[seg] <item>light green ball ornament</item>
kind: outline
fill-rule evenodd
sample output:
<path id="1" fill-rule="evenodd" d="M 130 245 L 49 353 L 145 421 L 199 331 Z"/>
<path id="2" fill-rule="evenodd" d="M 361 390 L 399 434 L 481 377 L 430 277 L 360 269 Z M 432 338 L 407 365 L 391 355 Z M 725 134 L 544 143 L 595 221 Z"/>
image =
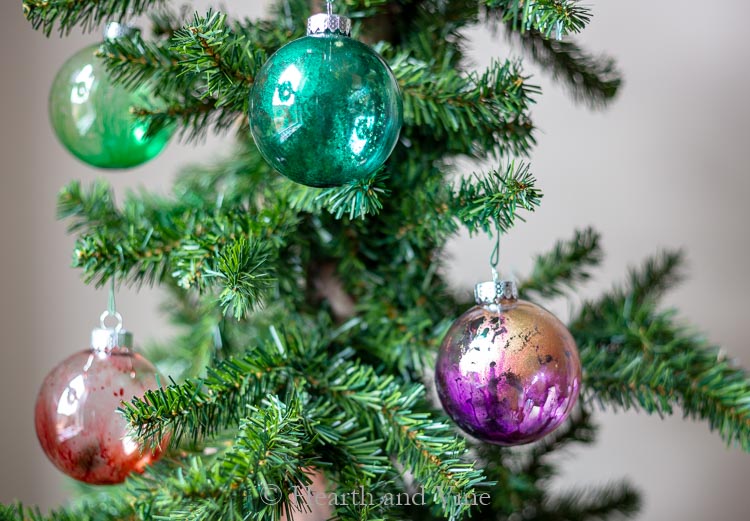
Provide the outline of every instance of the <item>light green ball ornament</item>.
<path id="1" fill-rule="evenodd" d="M 279 172 L 295 182 L 314 187 L 331 187 L 365 179 L 381 167 L 390 155 L 397 143 L 403 119 L 402 99 L 397 81 L 385 61 L 370 47 L 349 37 L 352 22 L 348 18 L 331 14 L 329 2 L 329 13 L 315 15 L 308 20 L 308 35 L 283 46 L 267 61 L 256 76 L 250 99 L 250 129 L 261 154 Z"/>
<path id="2" fill-rule="evenodd" d="M 142 85 L 133 91 L 114 85 L 102 59 L 94 55 L 99 47 L 95 44 L 80 51 L 68 60 L 59 71 L 52 84 L 49 101 L 49 113 L 52 126 L 61 143 L 75 156 L 91 166 L 109 169 L 131 168 L 153 159 L 164 149 L 172 134 L 174 128 L 166 128 L 151 136 L 147 136 L 148 124 L 131 113 L 131 107 L 151 109 L 159 108 L 147 85 Z M 138 30 L 114 23 L 107 25 L 105 38 L 124 38 L 132 36 Z"/>

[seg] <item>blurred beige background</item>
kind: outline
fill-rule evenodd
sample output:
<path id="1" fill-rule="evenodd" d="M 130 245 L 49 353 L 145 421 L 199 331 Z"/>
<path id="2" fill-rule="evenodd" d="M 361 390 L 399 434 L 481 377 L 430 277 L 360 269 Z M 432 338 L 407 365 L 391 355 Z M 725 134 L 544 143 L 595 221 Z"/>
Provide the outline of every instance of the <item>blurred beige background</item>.
<path id="1" fill-rule="evenodd" d="M 750 369 L 747 315 L 750 196 L 750 102 L 750 47 L 746 34 L 750 3 L 740 0 L 719 0 L 709 3 L 689 0 L 597 2 L 594 20 L 583 39 L 592 50 L 609 52 L 618 58 L 627 82 L 619 100 L 606 112 L 594 113 L 573 105 L 545 76 L 536 78 L 546 91 L 533 113 L 540 132 L 532 166 L 546 195 L 541 209 L 503 241 L 503 270 L 524 273 L 531 255 L 572 234 L 573 228 L 593 224 L 604 233 L 607 260 L 596 281 L 585 288 L 581 295 L 592 295 L 621 278 L 626 268 L 660 247 L 685 247 L 690 257 L 690 280 L 670 295 L 669 304 L 680 306 L 684 316 Z M 4 2 L 0 5 L 2 136 L 2 175 L 0 179 L 0 348 L 0 502 L 15 499 L 48 507 L 63 503 L 71 488 L 46 460 L 37 444 L 33 428 L 33 400 L 45 373 L 68 353 L 86 346 L 88 333 L 106 302 L 105 295 L 83 285 L 77 272 L 69 268 L 72 240 L 54 218 L 55 194 L 64 183 L 77 177 L 85 182 L 104 175 L 120 190 L 141 185 L 165 193 L 178 166 L 209 158 L 227 147 L 229 139 L 213 139 L 198 148 L 172 144 L 166 153 L 140 170 L 118 174 L 101 174 L 77 162 L 58 145 L 47 122 L 46 101 L 51 79 L 64 60 L 97 35 L 47 39 L 32 30 L 22 17 L 20 2 Z M 555 487 L 601 483 L 626 476 L 643 488 L 646 505 L 641 519 L 650 521 L 683 520 L 735 521 L 749 518 L 750 455 L 729 448 L 703 424 L 674 417 L 664 421 L 641 414 L 604 412 L 598 416 L 602 426 L 598 445 L 562 456 L 565 470 Z M 145 290 L 120 294 L 119 307 L 139 339 L 168 337 L 158 313 L 159 292 Z M 487 238 L 460 238 L 451 245 L 450 275 L 457 289 L 470 290 L 478 273 L 484 273 L 491 246 Z M 508 54 L 506 40 L 478 32 L 471 34 L 477 67 L 487 64 L 492 54 Z M 243 2 L 229 9 L 242 14 L 260 14 L 266 2 Z M 561 301 L 555 309 L 563 315 L 570 304 Z"/>

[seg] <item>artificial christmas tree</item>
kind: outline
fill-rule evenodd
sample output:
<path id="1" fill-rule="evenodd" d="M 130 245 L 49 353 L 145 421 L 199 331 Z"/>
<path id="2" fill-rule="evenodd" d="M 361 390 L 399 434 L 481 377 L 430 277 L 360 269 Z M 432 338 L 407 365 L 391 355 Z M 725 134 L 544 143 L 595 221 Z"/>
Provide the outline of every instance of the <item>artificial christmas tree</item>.
<path id="1" fill-rule="evenodd" d="M 224 163 L 180 177 L 172 199 L 131 196 L 118 208 L 105 184 L 67 186 L 61 194 L 60 209 L 78 235 L 75 259 L 90 281 L 102 283 L 116 275 L 132 282 L 157 282 L 174 290 L 174 312 L 188 332 L 164 350 L 165 357 L 208 360 L 209 367 L 190 367 L 171 385 L 124 406 L 123 412 L 143 442 L 156 442 L 171 433 L 172 456 L 119 488 L 107 488 L 50 517 L 57 519 L 272 519 L 299 503 L 295 490 L 308 484 L 311 468 L 324 473 L 340 519 L 428 519 L 473 514 L 476 518 L 577 519 L 634 511 L 638 501 L 626 485 L 559 499 L 546 488 L 550 452 L 570 441 L 589 440 L 592 398 L 606 405 L 639 406 L 648 411 L 669 412 L 674 405 L 707 420 L 726 439 L 749 449 L 747 377 L 658 310 L 656 300 L 675 275 L 677 256 L 659 256 L 632 276 L 627 286 L 581 305 L 568 326 L 580 349 L 583 370 L 581 410 L 573 412 L 570 423 L 524 453 L 465 441 L 421 386 L 447 328 L 470 304 L 449 293 L 439 271 L 441 246 L 461 225 L 472 231 L 508 231 L 522 212 L 537 207 L 541 195 L 526 167 L 510 163 L 507 156 L 528 154 L 535 133 L 527 108 L 537 94 L 515 61 L 494 64 L 483 74 L 467 74 L 460 31 L 475 23 L 501 24 L 521 35 L 534 55 L 569 82 L 576 95 L 601 103 L 611 99 L 619 84 L 608 63 L 591 60 L 559 37 L 583 29 L 589 14 L 575 2 L 454 1 L 374 1 L 341 3 L 392 67 L 405 99 L 402 138 L 383 171 L 348 186 L 319 190 L 297 186 L 273 173 L 248 137 L 247 102 L 257 72 L 271 52 L 302 34 L 308 2 L 281 1 L 273 22 L 230 22 L 213 12 L 188 22 L 168 13 L 155 16 L 158 38 L 150 42 L 108 41 L 101 53 L 123 85 L 152 84 L 168 104 L 164 110 L 133 108 L 155 131 L 177 123 L 193 135 L 238 124 L 238 152 Z M 586 231 L 536 259 L 535 269 L 520 287 L 537 300 L 563 293 L 600 259 L 597 235 Z M 160 2 L 25 2 L 27 18 L 44 30 L 103 22 L 128 9 L 140 13 Z M 445 179 L 455 156 L 493 156 L 508 166 L 450 186 Z M 425 502 L 343 501 L 361 489 L 379 499 L 424 492 Z M 3 513 L 10 518 L 36 517 L 10 506 Z"/>

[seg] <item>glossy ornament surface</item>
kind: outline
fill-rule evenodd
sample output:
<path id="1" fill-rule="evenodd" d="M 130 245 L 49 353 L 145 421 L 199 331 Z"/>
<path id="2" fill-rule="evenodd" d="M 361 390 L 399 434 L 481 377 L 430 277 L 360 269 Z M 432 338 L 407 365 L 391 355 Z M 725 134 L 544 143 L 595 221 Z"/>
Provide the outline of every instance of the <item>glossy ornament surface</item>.
<path id="1" fill-rule="evenodd" d="M 143 450 L 129 433 L 127 422 L 117 410 L 121 403 L 143 395 L 146 390 L 158 388 L 155 367 L 142 356 L 125 347 L 117 347 L 109 349 L 92 348 L 74 354 L 55 367 L 44 380 L 36 401 L 35 424 L 38 439 L 45 453 L 57 468 L 69 476 L 83 482 L 100 485 L 121 483 L 132 472 L 143 472 L 146 466 L 160 458 L 160 451 Z"/>
<path id="2" fill-rule="evenodd" d="M 85 163 L 99 168 L 118 169 L 134 167 L 156 157 L 164 148 L 170 139 L 173 129 L 164 129 L 150 137 L 145 136 L 149 124 L 139 120 L 131 111 L 132 107 L 156 109 L 158 105 L 145 84 L 133 91 L 111 84 L 103 61 L 94 55 L 99 45 L 92 45 L 78 52 L 65 63 L 55 77 L 51 88 L 49 100 L 49 115 L 52 126 L 61 143 L 75 156 Z"/>
<path id="3" fill-rule="evenodd" d="M 446 412 L 464 431 L 483 441 L 505 446 L 525 444 L 538 440 L 555 429 L 567 418 L 578 397 L 581 379 L 581 366 L 575 342 L 565 325 L 549 312 L 533 303 L 510 298 L 493 310 L 483 306 L 473 307 L 456 320 L 444 338 L 437 358 L 435 379 L 439 397 Z"/>
<path id="4" fill-rule="evenodd" d="M 257 75 L 250 99 L 250 116 L 251 132 L 262 155 L 278 171 L 295 182 L 314 187 L 330 187 L 365 179 L 382 166 L 390 155 L 398 140 L 403 118 L 402 99 L 396 79 L 385 61 L 367 45 L 341 34 L 327 31 L 320 34 L 303 37 L 284 46 L 267 61 Z"/>

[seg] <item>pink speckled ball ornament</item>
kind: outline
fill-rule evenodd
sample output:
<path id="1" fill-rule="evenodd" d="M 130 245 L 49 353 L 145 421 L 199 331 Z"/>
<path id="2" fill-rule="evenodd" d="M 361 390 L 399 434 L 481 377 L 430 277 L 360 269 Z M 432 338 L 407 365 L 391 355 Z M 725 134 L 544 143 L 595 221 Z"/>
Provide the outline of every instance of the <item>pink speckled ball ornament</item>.
<path id="1" fill-rule="evenodd" d="M 581 378 L 581 366 L 575 341 L 565 326 L 551 313 L 532 303 L 518 299 L 516 285 L 511 282 L 488 282 L 477 285 L 475 292 L 478 304 L 459 317 L 447 333 L 438 353 L 435 376 L 438 395 L 446 412 L 463 430 L 482 441 L 505 446 L 518 445 L 537 441 L 555 429 L 567 418 L 578 397 Z"/>
<path id="2" fill-rule="evenodd" d="M 57 468 L 69 476 L 83 482 L 100 485 L 122 483 L 131 472 L 143 472 L 146 466 L 161 457 L 160 450 L 143 450 L 129 432 L 127 422 L 117 411 L 121 403 L 143 395 L 146 390 L 158 388 L 156 368 L 142 356 L 132 351 L 132 334 L 118 328 L 105 328 L 102 319 L 102 327 L 92 330 L 92 348 L 74 354 L 55 367 L 43 381 L 35 406 L 35 424 L 37 436 L 44 451 Z"/>

